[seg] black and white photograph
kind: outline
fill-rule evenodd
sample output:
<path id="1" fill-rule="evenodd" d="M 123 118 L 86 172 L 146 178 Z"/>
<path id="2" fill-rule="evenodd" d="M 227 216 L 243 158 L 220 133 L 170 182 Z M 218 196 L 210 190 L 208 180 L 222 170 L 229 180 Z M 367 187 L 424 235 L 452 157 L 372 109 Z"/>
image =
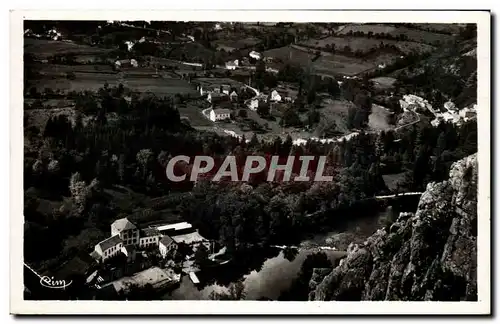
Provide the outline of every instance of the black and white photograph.
<path id="1" fill-rule="evenodd" d="M 319 313 L 380 312 L 374 306 L 364 309 L 359 302 L 379 301 L 405 306 L 405 312 L 490 313 L 490 146 L 490 37 L 490 12 L 428 13 L 387 12 L 384 16 L 361 12 L 318 14 L 318 20 L 302 21 L 313 14 L 253 13 L 196 14 L 142 15 L 75 15 L 17 16 L 19 27 L 12 30 L 22 61 L 15 76 L 19 105 L 10 109 L 19 115 L 16 170 L 18 205 L 10 242 L 16 242 L 11 262 L 20 284 L 11 287 L 11 296 L 20 302 L 15 312 L 55 313 L 85 311 L 84 304 L 94 313 L 125 312 L 145 313 L 154 304 L 158 312 L 190 314 L 199 302 L 205 310 L 227 308 L 221 301 L 239 301 L 240 313 L 300 312 L 300 306 L 321 305 Z M 358 302 L 348 308 L 334 302 Z M 180 301 L 193 303 L 175 309 Z"/>

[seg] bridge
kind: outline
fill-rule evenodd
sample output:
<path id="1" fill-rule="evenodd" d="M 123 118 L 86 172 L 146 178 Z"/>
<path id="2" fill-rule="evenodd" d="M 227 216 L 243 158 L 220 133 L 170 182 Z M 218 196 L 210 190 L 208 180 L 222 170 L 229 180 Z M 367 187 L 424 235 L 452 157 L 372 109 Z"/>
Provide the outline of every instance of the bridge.
<path id="1" fill-rule="evenodd" d="M 397 197 L 406 196 L 412 196 L 421 195 L 424 193 L 422 192 L 408 192 L 406 193 L 402 193 L 389 195 L 375 196 L 374 198 L 378 200 L 393 198 Z"/>

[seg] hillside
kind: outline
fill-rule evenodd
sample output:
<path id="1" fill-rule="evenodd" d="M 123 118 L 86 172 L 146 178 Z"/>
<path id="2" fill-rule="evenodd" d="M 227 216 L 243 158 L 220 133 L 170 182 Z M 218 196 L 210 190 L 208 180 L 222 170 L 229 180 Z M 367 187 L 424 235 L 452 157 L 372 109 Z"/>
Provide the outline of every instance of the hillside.
<path id="1" fill-rule="evenodd" d="M 442 301 L 477 300 L 477 246 L 477 191 L 477 153 L 454 163 L 451 168 L 449 180 L 439 183 L 430 183 L 422 196 L 416 213 L 402 213 L 396 221 L 391 225 L 379 230 L 360 245 L 351 244 L 348 250 L 348 254 L 333 271 L 326 269 L 315 269 L 310 285 L 309 300 L 437 300 Z"/>

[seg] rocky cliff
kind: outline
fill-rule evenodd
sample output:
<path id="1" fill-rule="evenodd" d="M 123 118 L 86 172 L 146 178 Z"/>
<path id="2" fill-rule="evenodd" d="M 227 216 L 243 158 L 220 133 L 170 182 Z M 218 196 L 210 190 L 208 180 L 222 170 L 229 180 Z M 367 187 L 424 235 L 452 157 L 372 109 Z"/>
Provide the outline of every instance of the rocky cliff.
<path id="1" fill-rule="evenodd" d="M 313 277 L 310 283 L 310 300 L 442 300 L 477 300 L 476 261 L 477 213 L 477 153 L 452 164 L 448 181 L 428 184 L 425 192 L 421 197 L 416 213 L 402 213 L 393 224 L 377 231 L 362 244 L 351 244 L 346 257 L 331 272 L 321 268 L 313 272 Z"/>

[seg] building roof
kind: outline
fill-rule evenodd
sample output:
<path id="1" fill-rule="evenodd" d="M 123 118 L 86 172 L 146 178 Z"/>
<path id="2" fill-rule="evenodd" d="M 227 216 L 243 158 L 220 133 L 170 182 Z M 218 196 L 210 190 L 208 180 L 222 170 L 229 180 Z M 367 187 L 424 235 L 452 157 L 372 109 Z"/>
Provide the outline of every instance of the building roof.
<path id="1" fill-rule="evenodd" d="M 234 91 L 233 90 L 230 94 L 230 96 L 238 96 L 238 94 Z"/>
<path id="2" fill-rule="evenodd" d="M 122 242 L 122 241 L 118 234 L 117 235 L 110 237 L 98 243 L 98 244 L 101 248 L 103 252 L 104 251 Z"/>
<path id="3" fill-rule="evenodd" d="M 140 237 L 148 237 L 159 236 L 161 235 L 160 231 L 156 228 L 146 228 L 142 230 L 141 229 Z"/>
<path id="4" fill-rule="evenodd" d="M 228 85 L 222 85 L 222 89 L 224 90 L 228 90 L 228 91 L 232 88 Z"/>
<path id="5" fill-rule="evenodd" d="M 220 97 L 218 98 L 226 96 L 226 94 L 217 92 L 212 92 L 208 94 L 212 97 L 217 97 L 215 98 Z"/>
<path id="6" fill-rule="evenodd" d="M 171 236 L 165 235 L 161 238 L 160 243 L 163 244 L 165 246 L 171 245 L 170 244 L 175 241 L 170 237 Z"/>
<path id="7" fill-rule="evenodd" d="M 111 226 L 116 230 L 119 232 L 123 231 L 124 230 L 130 230 L 138 228 L 131 222 L 126 218 L 121 218 L 123 219 L 119 219 L 113 222 Z"/>
<path id="8" fill-rule="evenodd" d="M 218 109 L 213 109 L 214 113 L 218 115 L 219 114 L 230 114 L 230 110 L 229 109 L 221 108 L 216 108 Z"/>
<path id="9" fill-rule="evenodd" d="M 184 234 L 172 236 L 172 239 L 177 243 L 184 243 L 189 245 L 189 244 L 201 242 L 208 241 L 196 231 L 195 232 Z"/>
<path id="10" fill-rule="evenodd" d="M 91 258 L 92 257 L 94 260 L 98 260 L 100 257 L 98 252 L 94 250 L 95 251 L 93 251 L 89 254 Z"/>
<path id="11" fill-rule="evenodd" d="M 157 227 L 157 230 L 162 231 L 173 230 L 177 231 L 186 229 L 191 228 L 192 228 L 192 225 L 190 223 L 186 222 L 179 222 L 181 223 L 177 223 L 165 225 Z"/>

